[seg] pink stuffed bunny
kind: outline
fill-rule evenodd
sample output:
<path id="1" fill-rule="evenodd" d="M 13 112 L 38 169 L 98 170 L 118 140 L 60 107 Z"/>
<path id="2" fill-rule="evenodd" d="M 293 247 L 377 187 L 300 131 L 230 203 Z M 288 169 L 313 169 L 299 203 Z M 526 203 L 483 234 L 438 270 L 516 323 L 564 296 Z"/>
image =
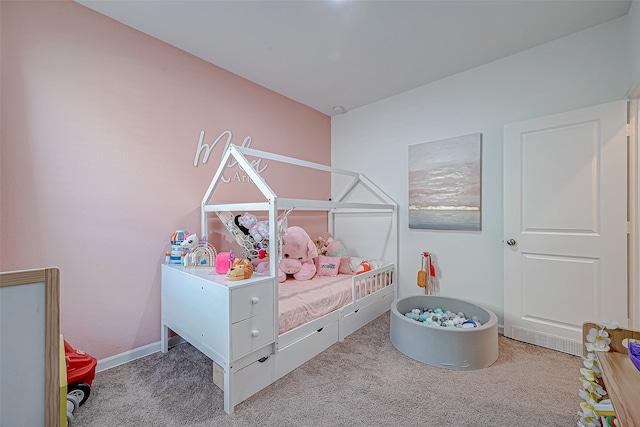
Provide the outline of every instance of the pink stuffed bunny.
<path id="1" fill-rule="evenodd" d="M 282 254 L 282 258 L 279 265 L 278 278 L 278 282 L 283 282 L 290 276 L 297 280 L 310 280 L 316 275 L 316 267 L 313 258 L 317 257 L 317 250 L 315 245 L 305 230 L 300 227 L 293 226 L 288 228 L 286 232 L 283 236 Z M 263 262 L 257 265 L 256 271 L 260 273 L 268 273 L 269 267 L 268 262 Z"/>

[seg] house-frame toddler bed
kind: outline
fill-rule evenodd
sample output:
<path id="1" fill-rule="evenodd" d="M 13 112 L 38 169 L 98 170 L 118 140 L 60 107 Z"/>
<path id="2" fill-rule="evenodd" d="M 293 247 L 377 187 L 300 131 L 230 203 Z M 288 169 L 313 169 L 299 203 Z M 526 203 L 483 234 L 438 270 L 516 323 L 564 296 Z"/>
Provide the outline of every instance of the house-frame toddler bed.
<path id="1" fill-rule="evenodd" d="M 214 269 L 193 268 L 171 265 L 162 265 L 162 352 L 168 351 L 169 330 L 173 331 L 214 361 L 214 378 L 219 374 L 219 384 L 224 391 L 224 411 L 232 413 L 236 405 L 304 363 L 388 310 L 397 294 L 397 276 L 394 271 L 398 255 L 398 205 L 362 174 L 231 144 L 225 152 L 202 202 L 202 236 L 208 236 L 208 220 L 212 213 L 229 212 L 268 212 L 269 236 L 280 236 L 287 222 L 278 220 L 282 213 L 297 210 L 326 212 L 329 232 L 334 233 L 341 220 L 352 221 L 352 217 L 370 217 L 387 223 L 386 227 L 375 227 L 384 234 L 380 237 L 386 261 L 374 260 L 381 254 L 370 254 L 370 239 L 353 239 L 344 244 L 360 257 L 372 260 L 371 270 L 361 274 L 340 274 L 334 277 L 318 277 L 301 283 L 294 292 L 289 292 L 296 282 L 277 283 L 278 256 L 269 256 L 269 274 L 254 273 L 250 279 L 228 282 L 225 275 L 216 274 Z M 247 156 L 328 172 L 346 184 L 341 194 L 331 201 L 279 198 L 254 168 Z M 212 203 L 212 197 L 225 171 L 234 159 L 260 191 L 267 201 L 243 203 Z M 312 298 L 326 298 L 321 288 L 330 289 L 339 302 L 326 303 L 321 299 L 303 302 L 290 308 L 292 301 L 300 296 Z M 279 238 L 269 238 L 267 251 L 270 255 L 279 253 Z M 350 201 L 363 195 L 357 189 L 365 191 L 374 202 Z M 296 308 L 299 312 L 303 303 L 303 316 L 293 323 L 289 321 Z M 313 318 L 304 317 L 313 311 Z"/>

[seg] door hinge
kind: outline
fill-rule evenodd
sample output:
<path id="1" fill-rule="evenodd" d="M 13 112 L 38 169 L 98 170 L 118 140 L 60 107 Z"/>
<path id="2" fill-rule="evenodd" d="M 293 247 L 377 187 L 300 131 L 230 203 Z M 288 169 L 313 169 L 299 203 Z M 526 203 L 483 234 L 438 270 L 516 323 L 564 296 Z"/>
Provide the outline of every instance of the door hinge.
<path id="1" fill-rule="evenodd" d="M 627 225 L 626 228 L 627 234 L 630 234 L 631 232 L 631 222 L 629 221 L 627 221 Z"/>
<path id="2" fill-rule="evenodd" d="M 626 125 L 626 136 L 629 137 L 631 136 L 630 128 L 630 124 L 628 122 Z"/>

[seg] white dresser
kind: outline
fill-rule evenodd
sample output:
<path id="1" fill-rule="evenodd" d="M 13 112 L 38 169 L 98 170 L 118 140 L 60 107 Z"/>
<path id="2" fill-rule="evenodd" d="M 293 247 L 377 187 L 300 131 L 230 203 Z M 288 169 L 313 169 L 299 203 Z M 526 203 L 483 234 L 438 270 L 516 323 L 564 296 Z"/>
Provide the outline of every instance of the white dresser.
<path id="1" fill-rule="evenodd" d="M 233 409 L 233 402 L 243 394 L 242 390 L 231 390 L 233 385 L 229 378 L 236 371 L 253 363 L 266 361 L 274 352 L 277 333 L 276 317 L 277 307 L 274 299 L 277 291 L 275 278 L 254 273 L 251 278 L 237 281 L 226 281 L 226 275 L 216 274 L 214 269 L 188 268 L 176 265 L 162 265 L 161 319 L 162 325 L 161 343 L 163 353 L 168 350 L 169 329 L 173 331 L 209 357 L 224 370 L 225 410 L 230 413 Z"/>

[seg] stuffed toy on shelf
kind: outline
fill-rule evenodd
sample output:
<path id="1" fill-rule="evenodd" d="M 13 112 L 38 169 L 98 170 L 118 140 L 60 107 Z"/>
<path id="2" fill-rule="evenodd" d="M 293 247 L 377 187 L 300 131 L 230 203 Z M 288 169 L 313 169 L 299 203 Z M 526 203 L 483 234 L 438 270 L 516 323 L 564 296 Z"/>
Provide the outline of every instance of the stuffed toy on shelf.
<path id="1" fill-rule="evenodd" d="M 241 231 L 243 231 L 245 235 L 251 236 L 256 242 L 261 242 L 269 239 L 269 221 L 259 221 L 256 216 L 250 213 L 245 212 L 243 215 L 237 217 L 237 221 L 240 227 Z"/>

